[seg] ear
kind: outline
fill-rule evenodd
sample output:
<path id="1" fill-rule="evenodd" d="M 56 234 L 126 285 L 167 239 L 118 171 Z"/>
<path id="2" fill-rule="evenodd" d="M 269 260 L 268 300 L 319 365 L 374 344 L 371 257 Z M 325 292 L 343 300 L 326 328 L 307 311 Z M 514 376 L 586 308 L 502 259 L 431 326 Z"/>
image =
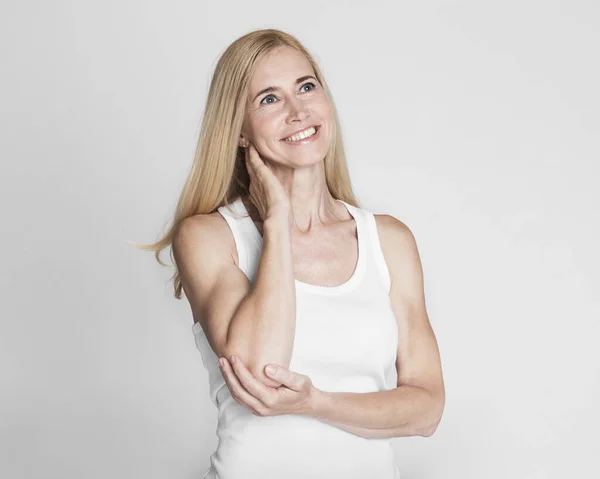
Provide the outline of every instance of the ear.
<path id="1" fill-rule="evenodd" d="M 241 136 L 239 141 L 238 143 L 240 147 L 246 148 L 248 145 L 248 144 L 247 140 L 243 137 Z"/>

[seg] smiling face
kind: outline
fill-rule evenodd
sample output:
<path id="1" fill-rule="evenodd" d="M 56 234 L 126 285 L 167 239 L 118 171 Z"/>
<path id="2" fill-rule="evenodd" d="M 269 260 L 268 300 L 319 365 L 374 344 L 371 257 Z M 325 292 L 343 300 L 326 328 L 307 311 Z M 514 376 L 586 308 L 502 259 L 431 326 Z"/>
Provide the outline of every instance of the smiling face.
<path id="1" fill-rule="evenodd" d="M 275 49 L 267 54 L 257 63 L 255 72 L 250 83 L 242 131 L 242 135 L 253 144 L 263 158 L 278 164 L 295 167 L 312 165 L 324 159 L 333 137 L 333 116 L 331 107 L 326 93 L 317 79 L 310 63 L 304 55 L 291 47 L 283 46 Z M 291 142 L 283 140 L 299 131 L 317 125 L 315 137 Z"/>

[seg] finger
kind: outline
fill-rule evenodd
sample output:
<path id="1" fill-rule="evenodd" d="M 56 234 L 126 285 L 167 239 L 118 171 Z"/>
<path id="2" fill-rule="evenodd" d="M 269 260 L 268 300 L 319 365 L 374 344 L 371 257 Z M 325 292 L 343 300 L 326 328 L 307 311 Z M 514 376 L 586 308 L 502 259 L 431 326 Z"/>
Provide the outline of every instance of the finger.
<path id="1" fill-rule="evenodd" d="M 245 159 L 248 160 L 249 158 L 249 150 L 250 146 L 248 146 L 244 148 Z"/>
<path id="2" fill-rule="evenodd" d="M 251 403 L 252 401 L 251 396 L 243 387 L 237 379 L 235 373 L 228 362 L 224 359 L 224 364 L 220 366 L 224 378 L 233 398 L 242 406 L 248 409 L 252 409 Z"/>
<path id="3" fill-rule="evenodd" d="M 249 173 L 251 173 L 252 168 L 253 170 L 251 163 L 249 156 L 250 156 L 249 151 L 249 147 L 245 147 L 244 150 L 245 159 L 246 167 Z"/>
<path id="4" fill-rule="evenodd" d="M 256 171 L 257 167 L 253 159 L 252 153 L 250 152 L 250 148 L 254 148 L 251 145 L 245 149 L 245 155 L 246 168 L 249 174 L 251 183 L 253 179 L 256 183 Z"/>
<path id="5" fill-rule="evenodd" d="M 276 365 L 270 364 L 265 367 L 265 372 L 267 376 L 282 383 L 285 386 L 295 391 L 302 391 L 306 385 L 306 376 L 294 372 Z"/>
<path id="6" fill-rule="evenodd" d="M 256 379 L 239 359 L 234 356 L 235 360 L 233 364 L 233 370 L 244 388 L 264 405 L 271 404 L 273 391 Z"/>
<path id="7" fill-rule="evenodd" d="M 225 359 L 222 365 L 220 362 L 220 367 L 222 374 L 227 386 L 229 389 L 233 398 L 239 403 L 246 408 L 250 410 L 250 405 L 245 401 L 244 396 L 244 392 L 242 387 L 237 381 L 236 383 L 235 374 L 230 367 Z M 246 390 L 245 394 L 248 394 Z"/>
<path id="8" fill-rule="evenodd" d="M 256 411 L 261 411 L 265 406 L 245 388 L 240 381 L 230 363 L 225 357 L 224 359 L 224 364 L 221 368 L 227 378 L 226 380 L 235 399 L 248 409 L 252 409 Z M 238 362 L 240 362 L 238 358 Z"/>
<path id="9" fill-rule="evenodd" d="M 252 144 L 249 144 L 248 147 L 245 148 L 246 161 L 252 166 L 252 151 L 253 147 Z"/>
<path id="10" fill-rule="evenodd" d="M 251 143 L 247 149 L 248 151 L 248 160 L 251 166 L 255 173 L 257 173 L 261 170 L 263 166 L 266 167 L 265 163 L 260 156 L 256 148 L 252 144 Z"/>

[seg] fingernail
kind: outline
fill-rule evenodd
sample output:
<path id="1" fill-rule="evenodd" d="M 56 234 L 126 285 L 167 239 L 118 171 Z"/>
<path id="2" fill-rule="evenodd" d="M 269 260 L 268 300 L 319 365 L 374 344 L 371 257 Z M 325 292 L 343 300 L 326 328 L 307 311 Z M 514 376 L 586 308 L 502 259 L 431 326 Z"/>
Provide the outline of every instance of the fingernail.
<path id="1" fill-rule="evenodd" d="M 221 367 L 225 366 L 224 365 L 224 359 L 222 358 L 220 358 L 219 361 Z"/>
<path id="2" fill-rule="evenodd" d="M 231 361 L 232 364 L 235 364 L 236 359 L 235 356 L 232 356 L 230 361 Z"/>
<path id="3" fill-rule="evenodd" d="M 276 368 L 274 366 L 270 366 L 270 365 L 266 367 L 266 372 L 271 375 L 274 375 L 276 371 Z"/>

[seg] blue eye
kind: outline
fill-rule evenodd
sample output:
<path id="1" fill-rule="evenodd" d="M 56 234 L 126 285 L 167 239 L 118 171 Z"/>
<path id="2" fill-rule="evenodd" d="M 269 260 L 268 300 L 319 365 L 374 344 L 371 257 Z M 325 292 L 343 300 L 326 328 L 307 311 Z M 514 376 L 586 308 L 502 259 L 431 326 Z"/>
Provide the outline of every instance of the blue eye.
<path id="1" fill-rule="evenodd" d="M 314 83 L 310 82 L 305 84 L 301 87 L 303 88 L 308 85 L 312 85 L 313 89 L 312 87 L 309 91 L 314 89 L 315 85 Z"/>
<path id="2" fill-rule="evenodd" d="M 264 98 L 261 101 L 262 104 L 271 104 L 269 103 L 263 103 L 266 99 L 271 97 L 275 98 L 275 96 L 271 94 L 272 95 L 268 95 Z"/>
<path id="3" fill-rule="evenodd" d="M 271 97 L 276 98 L 276 96 L 272 94 L 269 94 L 262 99 L 260 103 L 266 105 L 274 104 L 272 103 L 274 102 L 266 102 L 264 101 Z M 307 92 L 311 91 L 315 89 L 315 84 L 311 82 L 309 82 L 302 85 L 301 89 L 309 85 L 313 86 L 308 90 L 304 91 Z"/>

